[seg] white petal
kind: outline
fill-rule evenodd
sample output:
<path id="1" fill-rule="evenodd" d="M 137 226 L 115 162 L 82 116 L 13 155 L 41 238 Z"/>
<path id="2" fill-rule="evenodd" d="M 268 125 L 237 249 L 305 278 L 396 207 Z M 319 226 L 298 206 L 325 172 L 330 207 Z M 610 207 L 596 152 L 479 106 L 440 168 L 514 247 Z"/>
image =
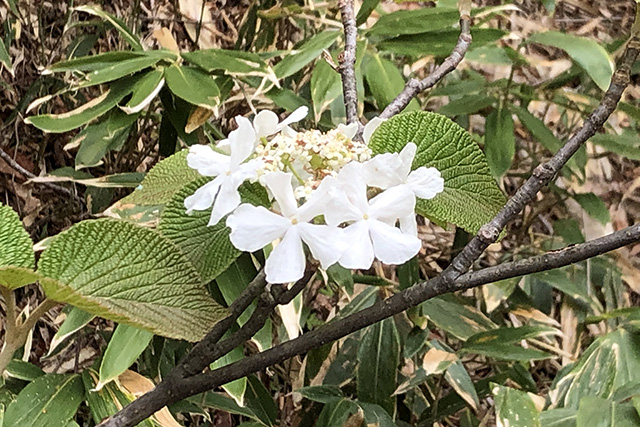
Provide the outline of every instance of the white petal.
<path id="1" fill-rule="evenodd" d="M 293 192 L 292 183 L 291 185 L 292 174 L 277 171 L 266 174 L 262 179 L 273 195 L 279 206 L 280 210 L 285 217 L 293 217 L 297 212 L 297 203 Z"/>
<path id="2" fill-rule="evenodd" d="M 226 220 L 226 225 L 231 228 L 230 239 L 233 244 L 238 250 L 252 252 L 262 248 L 278 238 L 282 237 L 287 230 L 292 226 L 291 221 L 270 211 L 263 207 L 257 207 L 246 203 L 239 206 Z"/>
<path id="3" fill-rule="evenodd" d="M 242 182 L 248 179 L 253 179 L 257 177 L 257 170 L 263 165 L 263 161 L 260 159 L 253 159 L 249 161 L 238 166 L 232 175 L 236 179 Z"/>
<path id="4" fill-rule="evenodd" d="M 364 178 L 367 185 L 383 189 L 386 189 L 404 183 L 404 177 L 399 174 L 402 162 L 398 153 L 382 153 L 363 163 L 362 172 Z"/>
<path id="5" fill-rule="evenodd" d="M 301 238 L 308 246 L 314 258 L 320 261 L 322 268 L 325 269 L 336 263 L 346 248 L 346 243 L 343 237 L 343 230 L 339 228 L 326 225 L 321 225 L 306 223 L 297 223 L 296 227 Z"/>
<path id="6" fill-rule="evenodd" d="M 354 223 L 344 229 L 344 239 L 349 245 L 339 260 L 339 264 L 348 269 L 369 269 L 373 263 L 374 257 L 374 252 L 373 247 L 369 233 L 368 221 L 361 220 Z"/>
<path id="7" fill-rule="evenodd" d="M 289 124 L 296 123 L 304 119 L 308 114 L 309 109 L 305 106 L 301 106 L 295 110 L 286 118 L 278 125 L 278 130 L 280 130 Z"/>
<path id="8" fill-rule="evenodd" d="M 343 189 L 342 182 L 332 176 L 327 176 L 321 182 L 313 197 L 314 202 L 317 200 L 324 213 L 325 223 L 332 226 L 337 226 L 344 222 L 362 219 L 364 213 L 355 207 L 349 200 Z M 306 210 L 306 203 L 299 210 L 300 216 L 307 217 Z"/>
<path id="9" fill-rule="evenodd" d="M 236 121 L 238 124 L 238 128 L 230 133 L 229 138 L 230 151 L 231 155 L 230 162 L 233 168 L 240 164 L 248 158 L 254 150 L 257 139 L 256 134 L 250 121 L 246 118 L 241 116 L 237 116 Z"/>
<path id="10" fill-rule="evenodd" d="M 217 178 L 197 189 L 196 192 L 185 199 L 184 204 L 188 214 L 195 210 L 205 210 L 211 207 L 219 190 L 221 181 Z"/>
<path id="11" fill-rule="evenodd" d="M 359 123 L 355 122 L 347 125 L 343 124 L 338 124 L 337 129 L 337 130 L 350 139 L 354 138 L 358 130 L 358 124 Z"/>
<path id="12" fill-rule="evenodd" d="M 235 208 L 239 206 L 241 202 L 241 198 L 237 188 L 242 182 L 229 177 L 222 182 L 222 183 L 214 203 L 210 219 L 208 225 L 211 226 L 216 225 L 223 217 L 232 212 Z"/>
<path id="13" fill-rule="evenodd" d="M 265 265 L 266 280 L 270 283 L 285 283 L 294 282 L 303 277 L 306 264 L 306 260 L 301 240 L 296 227 L 291 227 L 286 233 L 282 240 L 271 253 L 268 258 Z"/>
<path id="14" fill-rule="evenodd" d="M 197 170 L 202 176 L 216 176 L 228 171 L 230 164 L 230 157 L 214 151 L 209 145 L 194 145 L 191 146 L 187 155 L 187 162 L 188 166 Z"/>
<path id="15" fill-rule="evenodd" d="M 444 180 L 439 172 L 436 168 L 430 167 L 431 168 L 421 167 L 410 173 L 407 182 L 413 192 L 415 193 L 417 197 L 424 199 L 431 199 L 444 190 Z"/>
<path id="16" fill-rule="evenodd" d="M 400 152 L 399 155 L 401 162 L 400 168 L 397 172 L 401 179 L 404 184 L 411 171 L 412 164 L 417 150 L 417 146 L 412 142 L 408 142 L 405 146 Z"/>
<path id="17" fill-rule="evenodd" d="M 342 187 L 348 199 L 354 207 L 364 214 L 368 212 L 369 206 L 367 195 L 367 186 L 362 175 L 362 164 L 357 162 L 351 162 L 343 167 L 338 174 L 338 180 L 342 183 Z"/>
<path id="18" fill-rule="evenodd" d="M 363 138 L 365 143 L 368 144 L 374 131 L 379 127 L 381 123 L 382 123 L 387 120 L 386 119 L 382 119 L 378 117 L 376 117 L 372 119 L 364 126 L 363 134 Z"/>
<path id="19" fill-rule="evenodd" d="M 374 253 L 377 259 L 386 264 L 402 264 L 410 259 L 418 253 L 421 247 L 421 242 L 417 237 L 404 234 L 397 228 L 376 220 L 369 220 L 370 235 L 373 243 Z"/>
<path id="20" fill-rule="evenodd" d="M 261 110 L 256 116 L 253 121 L 253 126 L 257 135 L 258 139 L 263 137 L 272 135 L 278 131 L 278 116 L 271 111 L 267 110 Z"/>
<path id="21" fill-rule="evenodd" d="M 370 202 L 369 217 L 377 219 L 391 224 L 395 224 L 395 220 L 415 213 L 415 196 L 411 190 L 407 185 L 399 185 L 386 190 L 375 197 Z"/>
<path id="22" fill-rule="evenodd" d="M 416 215 L 413 212 L 412 214 L 399 218 L 400 228 L 402 233 L 413 236 L 417 237 L 418 235 Z"/>

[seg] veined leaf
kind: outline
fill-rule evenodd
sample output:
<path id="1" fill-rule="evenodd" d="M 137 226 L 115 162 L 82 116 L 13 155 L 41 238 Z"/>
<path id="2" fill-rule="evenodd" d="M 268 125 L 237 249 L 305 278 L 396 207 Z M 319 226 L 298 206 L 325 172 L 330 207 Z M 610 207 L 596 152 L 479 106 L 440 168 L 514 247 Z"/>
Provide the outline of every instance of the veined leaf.
<path id="1" fill-rule="evenodd" d="M 206 177 L 202 177 L 185 186 L 175 194 L 163 211 L 159 227 L 161 233 L 176 244 L 191 261 L 199 272 L 204 282 L 209 282 L 228 267 L 241 253 L 231 243 L 229 238 L 230 230 L 223 219 L 214 226 L 208 226 L 211 210 L 197 211 L 187 214 L 184 204 L 185 198 L 193 193 L 203 185 L 211 180 Z"/>
<path id="2" fill-rule="evenodd" d="M 367 32 L 369 36 L 395 36 L 403 34 L 416 34 L 436 31 L 452 27 L 459 21 L 459 13 L 457 8 L 437 7 L 439 8 L 423 8 L 415 10 L 401 10 L 381 16 L 378 20 Z"/>
<path id="3" fill-rule="evenodd" d="M 530 396 L 525 392 L 508 387 L 501 386 L 497 384 L 492 384 L 492 391 L 496 404 L 496 421 L 498 426 L 516 426 L 541 427 L 540 416 Z"/>
<path id="4" fill-rule="evenodd" d="M 153 337 L 153 334 L 145 330 L 140 329 L 123 324 L 119 324 L 116 328 L 104 353 L 100 366 L 99 377 L 99 381 L 95 388 L 99 390 L 106 384 L 116 378 L 124 372 L 133 364 L 148 345 Z"/>
<path id="5" fill-rule="evenodd" d="M 9 405 L 4 415 L 4 426 L 37 427 L 64 426 L 73 417 L 84 397 L 84 392 L 80 376 L 75 375 L 49 374 L 40 377 L 28 384 L 19 394 L 16 400 Z"/>
<path id="6" fill-rule="evenodd" d="M 122 202 L 140 205 L 161 205 L 170 202 L 175 193 L 181 189 L 187 184 L 201 177 L 199 173 L 187 165 L 186 158 L 189 150 L 182 150 L 156 164 L 147 174 L 138 188 L 128 196 L 123 199 Z"/>
<path id="7" fill-rule="evenodd" d="M 582 67 L 598 86 L 602 91 L 607 90 L 614 71 L 613 61 L 605 49 L 597 41 L 586 38 L 554 31 L 550 31 L 542 33 L 534 34 L 527 38 L 527 42 L 533 42 L 555 47 L 563 50 L 576 62 Z"/>
<path id="8" fill-rule="evenodd" d="M 319 56 L 323 49 L 328 49 L 340 35 L 340 31 L 333 31 L 327 30 L 314 36 L 302 44 L 299 48 L 295 48 L 288 53 L 279 63 L 274 66 L 274 71 L 277 77 L 281 79 L 293 75 Z"/>
<path id="9" fill-rule="evenodd" d="M 444 116 L 435 113 L 416 111 L 397 115 L 383 123 L 375 131 L 369 144 L 374 154 L 389 152 L 399 152 L 409 142 L 415 143 L 418 147 L 413 165 L 414 169 L 422 166 L 435 167 L 440 171 L 444 180 L 444 191 L 431 200 L 417 200 L 416 210 L 422 215 L 440 222 L 449 222 L 457 225 L 472 233 L 476 233 L 481 226 L 492 218 L 501 208 L 505 201 L 505 197 L 497 186 L 481 150 L 464 129 Z"/>
<path id="10" fill-rule="evenodd" d="M 84 12 L 92 15 L 97 16 L 111 24 L 129 44 L 135 51 L 142 51 L 144 50 L 139 38 L 126 26 L 122 20 L 104 11 L 97 6 L 83 5 L 75 8 L 74 10 L 80 12 Z"/>
<path id="11" fill-rule="evenodd" d="M 141 111 L 152 102 L 164 85 L 163 70 L 159 69 L 154 70 L 150 71 L 137 81 L 132 91 L 132 97 L 125 106 L 120 106 L 121 110 L 130 115 Z"/>
<path id="12" fill-rule="evenodd" d="M 31 124 L 46 132 L 57 133 L 65 132 L 79 127 L 100 116 L 108 111 L 115 106 L 127 95 L 132 91 L 135 78 L 130 78 L 112 84 L 110 88 L 100 96 L 73 110 L 66 113 L 58 114 L 46 114 L 28 117 L 25 120 L 26 123 Z"/>
<path id="13" fill-rule="evenodd" d="M 11 207 L 0 204 L 0 285 L 11 289 L 15 289 L 38 280 L 38 276 L 33 270 L 35 267 L 35 259 L 32 247 L 33 243 L 29 235 L 24 228 L 17 214 Z"/>
<path id="14" fill-rule="evenodd" d="M 164 69 L 164 75 L 167 84 L 172 93 L 190 103 L 197 106 L 211 109 L 215 109 L 220 103 L 220 91 L 214 80 L 206 73 L 197 68 L 176 65 L 175 63 Z"/>
<path id="15" fill-rule="evenodd" d="M 105 155 L 110 151 L 115 150 L 119 150 L 126 141 L 131 127 L 138 117 L 137 115 L 129 115 L 115 109 L 103 120 L 97 123 L 89 125 L 78 134 L 70 144 L 81 144 L 75 158 L 75 166 L 76 170 L 100 165 Z"/>
<path id="16" fill-rule="evenodd" d="M 486 120 L 485 144 L 484 149 L 485 155 L 491 171 L 495 177 L 501 177 L 509 170 L 515 154 L 515 146 L 514 125 L 510 110 L 503 108 L 491 111 Z"/>
<path id="17" fill-rule="evenodd" d="M 38 273 L 47 277 L 39 280 L 48 297 L 53 300 L 68 303 L 96 315 L 148 330 L 157 334 L 173 338 L 196 341 L 202 338 L 215 323 L 226 316 L 226 310 L 213 301 L 204 287 L 196 270 L 173 243 L 156 232 L 126 222 L 107 219 L 81 222 L 58 236 L 40 258 Z"/>
<path id="18" fill-rule="evenodd" d="M 405 83 L 403 76 L 394 63 L 376 54 L 367 54 L 363 61 L 363 74 L 379 109 L 382 110 L 403 90 Z M 419 109 L 419 104 L 414 98 L 409 104 L 405 111 L 410 111 Z"/>

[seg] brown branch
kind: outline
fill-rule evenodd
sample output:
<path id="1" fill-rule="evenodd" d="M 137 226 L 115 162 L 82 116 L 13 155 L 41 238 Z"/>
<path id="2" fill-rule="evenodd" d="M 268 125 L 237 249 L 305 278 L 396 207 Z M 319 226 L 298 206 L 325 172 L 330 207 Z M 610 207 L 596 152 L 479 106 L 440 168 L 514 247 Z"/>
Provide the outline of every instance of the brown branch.
<path id="1" fill-rule="evenodd" d="M 402 91 L 383 111 L 379 117 L 382 118 L 389 118 L 399 113 L 407 107 L 411 101 L 420 93 L 432 87 L 457 67 L 463 59 L 472 41 L 470 29 L 471 25 L 471 19 L 468 14 L 461 14 L 460 23 L 461 32 L 455 47 L 450 55 L 428 76 L 421 80 L 413 78 L 408 81 Z"/>
<path id="2" fill-rule="evenodd" d="M 599 105 L 585 121 L 581 129 L 546 163 L 537 167 L 533 174 L 490 222 L 484 225 L 473 239 L 439 276 L 426 282 L 422 282 L 368 308 L 338 321 L 327 324 L 296 339 L 219 369 L 187 378 L 169 385 L 161 383 L 151 392 L 130 404 L 102 426 L 107 427 L 135 425 L 165 405 L 216 387 L 335 340 L 417 305 L 435 296 L 455 291 L 466 281 L 476 286 L 493 281 L 493 277 L 486 277 L 474 283 L 474 274 L 489 274 L 478 272 L 465 274 L 489 244 L 495 241 L 506 224 L 516 216 L 555 175 L 587 139 L 596 133 L 615 109 L 625 88 L 629 83 L 631 66 L 639 56 L 640 40 L 635 33 L 625 51 L 620 66 L 614 75 L 610 86 Z M 494 267 L 496 277 L 505 278 L 570 264 L 639 240 L 640 236 L 640 226 L 636 225 L 610 236 L 540 257 L 537 262 L 527 260 L 509 264 L 515 274 L 509 276 L 509 270 Z M 157 390 L 163 391 L 152 398 L 147 397 Z M 549 265 L 551 256 L 555 258 L 554 265 Z"/>
<path id="3" fill-rule="evenodd" d="M 338 69 L 341 75 L 344 102 L 346 113 L 347 124 L 358 122 L 358 114 L 357 109 L 358 105 L 357 90 L 357 85 L 355 71 L 357 31 L 353 0 L 339 0 L 339 5 L 345 37 L 345 48 L 339 59 L 339 65 Z"/>

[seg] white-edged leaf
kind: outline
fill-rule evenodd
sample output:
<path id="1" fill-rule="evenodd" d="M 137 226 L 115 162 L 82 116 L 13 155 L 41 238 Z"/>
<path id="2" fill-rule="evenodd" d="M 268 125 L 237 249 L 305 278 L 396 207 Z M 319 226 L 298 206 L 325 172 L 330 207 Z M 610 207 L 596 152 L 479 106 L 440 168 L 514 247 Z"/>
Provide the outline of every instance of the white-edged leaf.
<path id="1" fill-rule="evenodd" d="M 128 114 L 133 114 L 141 111 L 152 102 L 164 85 L 163 71 L 159 69 L 156 69 L 149 72 L 139 80 L 136 83 L 133 89 L 131 98 L 125 106 L 120 106 L 121 110 Z"/>
<path id="2" fill-rule="evenodd" d="M 13 76 L 13 71 L 11 59 L 8 50 L 5 45 L 3 40 L 1 38 L 0 40 L 0 64 L 3 65 Z"/>
<path id="3" fill-rule="evenodd" d="M 57 350 L 58 346 L 64 342 L 65 340 L 88 324 L 95 316 L 92 314 L 75 307 L 71 307 L 70 311 L 68 312 L 64 321 L 54 336 L 50 343 L 48 355 L 52 354 Z"/>
<path id="4" fill-rule="evenodd" d="M 315 59 L 319 57 L 323 49 L 329 48 L 341 34 L 339 31 L 327 30 L 317 34 L 306 41 L 299 47 L 291 50 L 279 63 L 274 66 L 274 71 L 277 77 L 281 79 L 292 75 L 299 71 Z"/>
<path id="5" fill-rule="evenodd" d="M 492 393 L 494 397 L 496 405 L 496 423 L 498 427 L 520 426 L 535 427 L 541 427 L 539 412 L 530 396 L 525 392 L 496 384 L 492 384 Z"/>
<path id="6" fill-rule="evenodd" d="M 173 65 L 164 68 L 164 75 L 167 85 L 173 94 L 194 105 L 210 109 L 216 109 L 220 103 L 220 91 L 214 80 L 206 73 L 199 68 L 183 66 Z"/>
<path id="7" fill-rule="evenodd" d="M 201 339 L 215 323 L 226 316 L 226 309 L 220 306 L 211 298 L 194 267 L 172 242 L 154 231 L 123 221 L 104 219 L 82 222 L 61 233 L 41 256 L 38 271 L 44 277 L 40 282 L 49 298 L 53 300 L 68 303 L 98 316 L 145 329 L 162 336 L 193 341 Z"/>
<path id="8" fill-rule="evenodd" d="M 323 112 L 330 108 L 332 102 L 342 96 L 342 89 L 340 75 L 323 59 L 317 61 L 313 70 L 310 83 L 311 97 L 313 102 L 314 116 L 316 123 L 320 121 L 320 118 Z"/>
<path id="9" fill-rule="evenodd" d="M 87 13 L 101 18 L 106 21 L 114 27 L 134 50 L 139 51 L 144 50 L 139 38 L 126 26 L 122 20 L 104 11 L 97 6 L 85 5 L 75 7 L 75 11 Z"/>

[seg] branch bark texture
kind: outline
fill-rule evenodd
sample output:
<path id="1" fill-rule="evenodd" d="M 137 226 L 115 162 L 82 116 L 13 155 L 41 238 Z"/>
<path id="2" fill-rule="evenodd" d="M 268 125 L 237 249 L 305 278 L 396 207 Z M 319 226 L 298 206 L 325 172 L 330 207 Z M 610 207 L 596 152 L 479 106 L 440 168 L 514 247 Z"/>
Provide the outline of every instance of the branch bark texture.
<path id="1" fill-rule="evenodd" d="M 358 122 L 358 115 L 357 108 L 358 104 L 357 93 L 357 84 L 355 72 L 357 31 L 353 0 L 339 0 L 339 5 L 345 38 L 345 47 L 339 61 L 339 70 L 342 82 L 344 103 L 346 111 L 347 124 Z"/>

